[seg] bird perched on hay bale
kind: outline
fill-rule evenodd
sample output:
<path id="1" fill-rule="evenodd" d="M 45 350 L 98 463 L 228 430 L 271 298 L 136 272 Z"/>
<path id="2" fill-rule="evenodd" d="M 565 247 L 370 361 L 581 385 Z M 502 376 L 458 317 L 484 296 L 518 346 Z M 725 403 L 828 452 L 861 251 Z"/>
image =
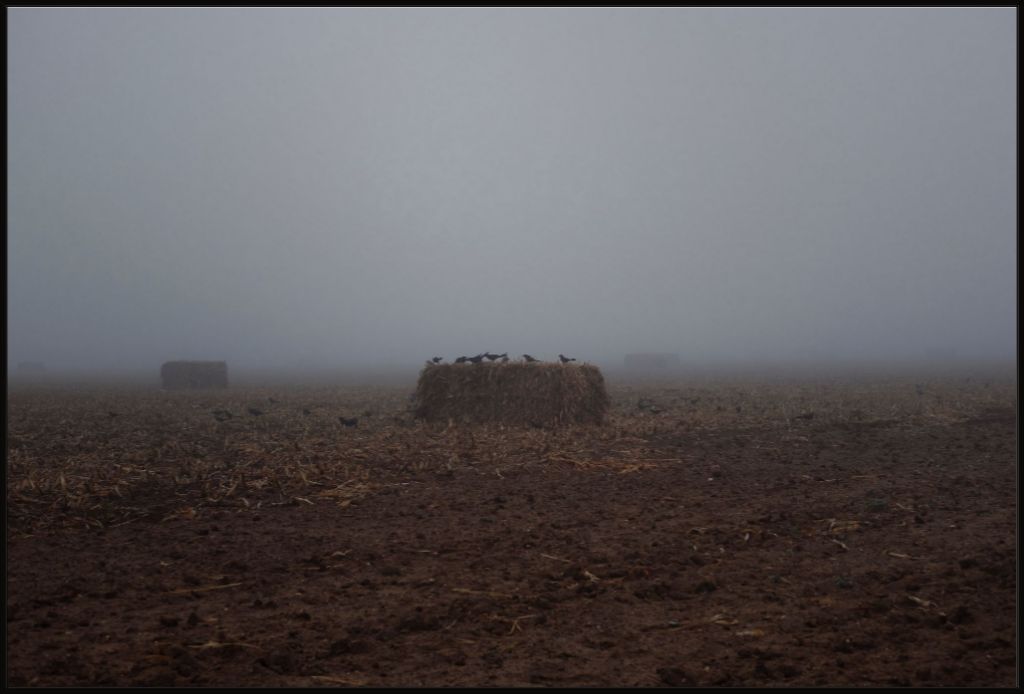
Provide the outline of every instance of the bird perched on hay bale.
<path id="1" fill-rule="evenodd" d="M 444 359 L 441 357 L 435 357 L 430 360 L 435 365 L 440 363 Z"/>
<path id="2" fill-rule="evenodd" d="M 559 354 L 559 359 L 562 364 L 566 364 L 567 363 L 576 361 L 576 359 L 574 358 L 568 358 L 561 354 Z"/>
<path id="3" fill-rule="evenodd" d="M 467 362 L 468 361 L 468 357 L 464 356 L 460 356 L 453 362 L 456 364 L 462 364 Z"/>
<path id="4" fill-rule="evenodd" d="M 474 364 L 480 364 L 483 360 L 485 355 L 482 353 L 468 359 L 468 361 Z"/>
<path id="5" fill-rule="evenodd" d="M 528 354 L 523 354 L 523 359 L 527 362 L 537 362 L 540 360 L 535 359 L 535 358 Z"/>

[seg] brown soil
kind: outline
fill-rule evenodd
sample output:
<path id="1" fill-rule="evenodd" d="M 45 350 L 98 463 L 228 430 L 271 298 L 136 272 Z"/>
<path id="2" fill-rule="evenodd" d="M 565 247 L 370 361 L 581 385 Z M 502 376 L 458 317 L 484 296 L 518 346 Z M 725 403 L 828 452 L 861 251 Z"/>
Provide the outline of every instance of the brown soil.
<path id="1" fill-rule="evenodd" d="M 764 410 L 759 416 L 710 419 L 727 400 L 701 411 L 697 391 L 616 387 L 616 413 L 605 434 L 428 429 L 402 418 L 399 393 L 388 393 L 368 417 L 362 399 L 338 413 L 334 392 L 232 390 L 230 394 L 31 392 L 9 394 L 7 597 L 8 685 L 79 686 L 1014 686 L 1016 682 L 1016 414 L 1012 397 L 942 417 L 937 410 L 893 410 L 889 418 L 807 412 L 776 417 L 771 389 L 736 406 Z M 73 467 L 80 454 L 110 469 L 132 470 L 122 482 Z M 262 469 L 227 491 L 234 470 L 258 458 Z M 232 421 L 215 422 L 209 413 L 219 403 L 236 404 Z M 337 414 L 363 416 L 358 428 L 337 425 Z M 243 415 L 242 403 L 259 403 L 270 415 Z M 203 474 L 181 466 L 196 460 L 212 461 Z M 167 431 L 178 431 L 179 449 L 164 440 Z M 278 479 L 265 471 L 275 465 L 290 472 Z M 208 441 L 199 451 L 185 442 Z"/>

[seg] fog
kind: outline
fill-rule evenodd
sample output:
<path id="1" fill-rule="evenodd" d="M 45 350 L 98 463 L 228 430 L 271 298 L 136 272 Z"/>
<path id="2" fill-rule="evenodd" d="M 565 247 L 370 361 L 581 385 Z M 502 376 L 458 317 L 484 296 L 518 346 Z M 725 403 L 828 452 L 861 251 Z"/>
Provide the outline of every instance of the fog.
<path id="1" fill-rule="evenodd" d="M 226 359 L 232 368 L 416 367 L 429 357 L 498 352 L 616 364 L 629 352 L 675 352 L 686 362 L 958 358 L 1011 360 L 1016 353 L 1017 8 L 801 9 L 538 9 L 8 8 L 7 365 L 36 360 L 53 369 L 154 369 L 167 359 Z"/>

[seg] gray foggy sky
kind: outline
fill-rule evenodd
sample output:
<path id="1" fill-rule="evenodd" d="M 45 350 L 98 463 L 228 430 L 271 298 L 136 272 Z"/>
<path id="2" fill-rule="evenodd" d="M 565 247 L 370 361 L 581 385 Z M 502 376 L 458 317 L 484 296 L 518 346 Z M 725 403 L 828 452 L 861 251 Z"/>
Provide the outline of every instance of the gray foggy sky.
<path id="1" fill-rule="evenodd" d="M 410 363 L 489 350 L 554 358 L 559 351 L 600 363 L 633 351 L 673 351 L 685 358 L 790 359 L 915 357 L 937 352 L 968 357 L 1012 357 L 1016 344 L 1016 8 L 856 9 L 186 9 L 12 8 L 8 10 L 8 361 L 38 360 L 56 368 L 154 367 L 172 358 L 224 359 L 239 367 Z"/>

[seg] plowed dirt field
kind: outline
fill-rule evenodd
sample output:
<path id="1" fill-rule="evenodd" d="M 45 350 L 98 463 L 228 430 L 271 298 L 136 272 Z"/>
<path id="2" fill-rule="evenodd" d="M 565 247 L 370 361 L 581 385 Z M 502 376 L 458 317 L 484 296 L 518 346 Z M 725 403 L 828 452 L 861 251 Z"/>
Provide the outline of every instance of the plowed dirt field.
<path id="1" fill-rule="evenodd" d="M 609 383 L 615 407 L 607 425 L 554 431 L 423 425 L 408 416 L 409 387 L 235 387 L 222 392 L 164 393 L 152 388 L 28 387 L 8 391 L 7 514 L 7 665 L 9 686 L 110 686 L 1013 686 L 1016 682 L 1017 537 L 1016 382 L 953 379 L 918 382 L 889 379 L 848 382 Z"/>

